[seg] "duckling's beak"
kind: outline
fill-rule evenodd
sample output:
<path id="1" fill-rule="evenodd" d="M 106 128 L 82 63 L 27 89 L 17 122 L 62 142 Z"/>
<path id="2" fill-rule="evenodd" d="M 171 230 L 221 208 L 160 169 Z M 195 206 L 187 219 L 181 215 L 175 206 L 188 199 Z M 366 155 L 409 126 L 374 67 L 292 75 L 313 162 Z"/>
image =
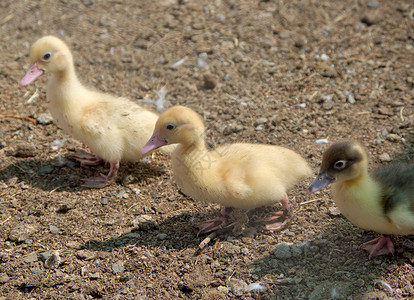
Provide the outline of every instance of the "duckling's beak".
<path id="1" fill-rule="evenodd" d="M 152 151 L 168 144 L 165 140 L 160 138 L 158 132 L 155 132 L 150 139 L 142 149 L 141 148 L 140 154 L 143 155 L 144 155 Z"/>
<path id="2" fill-rule="evenodd" d="M 31 83 L 39 77 L 44 74 L 44 70 L 38 68 L 37 62 L 35 62 L 28 70 L 25 75 L 20 82 L 20 87 L 23 87 Z"/>
<path id="3" fill-rule="evenodd" d="M 326 172 L 324 173 L 320 173 L 316 178 L 313 183 L 309 186 L 308 191 L 311 193 L 315 192 L 323 188 L 334 181 L 335 181 L 335 178 L 331 178 L 327 176 Z"/>

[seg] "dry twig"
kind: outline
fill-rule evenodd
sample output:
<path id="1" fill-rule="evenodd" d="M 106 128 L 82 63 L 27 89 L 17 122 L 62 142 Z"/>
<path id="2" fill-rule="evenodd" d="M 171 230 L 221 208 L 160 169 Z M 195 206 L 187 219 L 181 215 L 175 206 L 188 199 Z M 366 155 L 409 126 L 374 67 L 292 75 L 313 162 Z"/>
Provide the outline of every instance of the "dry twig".
<path id="1" fill-rule="evenodd" d="M 26 120 L 31 122 L 35 125 L 37 125 L 37 120 L 34 119 L 26 116 L 14 115 L 6 115 L 0 114 L 0 118 L 10 118 L 21 119 Z"/>
<path id="2" fill-rule="evenodd" d="M 210 241 L 215 238 L 217 234 L 216 232 L 213 232 L 209 235 L 200 243 L 198 248 L 194 255 L 196 256 L 200 255 L 204 247 L 207 246 Z"/>
<path id="3" fill-rule="evenodd" d="M 315 199 L 303 202 L 298 205 L 303 205 L 318 201 L 322 200 L 322 198 L 318 198 L 316 199 Z"/>
<path id="4" fill-rule="evenodd" d="M 10 215 L 8 218 L 0 223 L 0 225 L 2 225 L 8 221 L 11 217 Z"/>

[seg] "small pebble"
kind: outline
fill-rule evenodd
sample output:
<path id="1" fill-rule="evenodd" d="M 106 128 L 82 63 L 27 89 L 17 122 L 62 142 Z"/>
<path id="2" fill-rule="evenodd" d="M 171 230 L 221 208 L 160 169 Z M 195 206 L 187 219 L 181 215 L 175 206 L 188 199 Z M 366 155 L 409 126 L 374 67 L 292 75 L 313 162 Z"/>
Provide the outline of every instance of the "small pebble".
<path id="1" fill-rule="evenodd" d="M 217 80 L 215 76 L 209 73 L 208 74 L 204 74 L 203 79 L 204 80 L 203 84 L 203 88 L 208 89 L 213 89 L 215 88 L 217 84 Z"/>
<path id="2" fill-rule="evenodd" d="M 45 268 L 52 269 L 56 269 L 59 265 L 61 261 L 59 254 L 57 251 L 54 251 L 46 260 L 44 263 Z"/>
<path id="3" fill-rule="evenodd" d="M 240 279 L 235 278 L 231 278 L 227 283 L 227 285 L 233 294 L 237 296 L 241 296 L 249 291 L 249 288 L 246 282 Z"/>
<path id="4" fill-rule="evenodd" d="M 13 156 L 18 157 L 24 158 L 31 157 L 35 156 L 35 153 L 36 149 L 34 145 L 29 144 L 25 143 L 17 144 L 14 150 Z"/>
<path id="5" fill-rule="evenodd" d="M 97 256 L 96 255 L 94 252 L 86 250 L 80 250 L 76 252 L 75 256 L 79 259 L 88 261 L 93 259 Z"/>
<path id="6" fill-rule="evenodd" d="M 197 63 L 197 67 L 201 69 L 202 68 L 208 68 L 208 64 L 207 60 L 208 56 L 207 53 L 203 52 L 198 55 Z"/>
<path id="7" fill-rule="evenodd" d="M 389 154 L 387 153 L 381 153 L 383 154 L 379 155 L 379 158 L 381 162 L 390 162 L 392 160 Z"/>
<path id="8" fill-rule="evenodd" d="M 3 284 L 9 281 L 10 279 L 10 277 L 5 273 L 0 273 L 0 283 Z"/>
<path id="9" fill-rule="evenodd" d="M 125 238 L 139 239 L 141 236 L 141 234 L 136 232 L 131 232 L 126 234 L 125 233 Z"/>
<path id="10" fill-rule="evenodd" d="M 36 229 L 32 226 L 25 224 L 20 224 L 16 226 L 9 232 L 9 240 L 13 242 L 23 242 L 27 239 L 29 238 L 30 234 L 34 232 L 35 230 Z"/>
<path id="11" fill-rule="evenodd" d="M 386 136 L 386 140 L 390 141 L 391 142 L 397 142 L 401 140 L 401 137 L 399 135 L 395 134 L 391 134 L 393 133 L 389 134 Z"/>
<path id="12" fill-rule="evenodd" d="M 219 291 L 214 289 L 210 289 L 204 296 L 199 299 L 206 300 L 225 300 L 227 299 L 225 294 L 220 292 Z"/>
<path id="13" fill-rule="evenodd" d="M 284 32 L 280 32 L 278 35 L 280 39 L 284 40 L 289 39 L 291 35 L 290 36 L 290 32 L 286 31 L 282 31 Z"/>
<path id="14" fill-rule="evenodd" d="M 338 72 L 336 71 L 335 67 L 331 65 L 327 65 L 326 63 L 321 63 L 320 69 L 320 74 L 325 77 L 332 78 L 336 77 L 338 76 Z"/>
<path id="15" fill-rule="evenodd" d="M 330 207 L 329 210 L 329 215 L 332 216 L 340 216 L 341 214 L 340 210 L 336 207 Z"/>
<path id="16" fill-rule="evenodd" d="M 157 238 L 160 240 L 165 240 L 167 236 L 167 234 L 163 233 L 161 233 L 157 235 Z"/>
<path id="17" fill-rule="evenodd" d="M 287 229 L 284 231 L 285 236 L 286 235 L 292 237 L 296 236 L 296 233 L 291 231 Z"/>
<path id="18" fill-rule="evenodd" d="M 53 254 L 50 252 L 43 252 L 39 254 L 40 259 L 44 262 Z"/>
<path id="19" fill-rule="evenodd" d="M 122 262 L 120 261 L 118 261 L 113 264 L 112 265 L 112 270 L 113 274 L 116 274 L 124 271 L 125 270 Z"/>
<path id="20" fill-rule="evenodd" d="M 66 244 L 66 245 L 68 248 L 77 249 L 79 248 L 79 243 L 75 241 L 68 241 Z"/>
<path id="21" fill-rule="evenodd" d="M 230 290 L 228 287 L 223 286 L 219 286 L 218 288 L 217 286 L 217 290 L 221 293 L 225 294 L 225 295 L 229 294 Z"/>
<path id="22" fill-rule="evenodd" d="M 114 195 L 116 196 L 116 198 L 120 199 L 124 198 L 124 197 L 126 193 L 126 191 L 125 190 L 121 190 L 118 194 Z"/>
<path id="23" fill-rule="evenodd" d="M 35 254 L 37 253 L 33 253 L 31 254 L 30 254 L 24 257 L 23 259 L 25 263 L 27 263 L 36 262 L 38 259 L 37 255 Z"/>
<path id="24" fill-rule="evenodd" d="M 385 107 L 382 106 L 378 108 L 378 114 L 388 116 L 392 116 L 394 115 L 394 111 L 393 113 L 392 109 Z"/>
<path id="25" fill-rule="evenodd" d="M 353 94 L 349 94 L 347 97 L 347 101 L 351 104 L 355 104 L 356 103 L 355 96 L 354 98 Z"/>
<path id="26" fill-rule="evenodd" d="M 52 225 L 51 224 L 49 228 L 51 233 L 54 234 L 58 234 L 59 230 L 56 226 Z"/>
<path id="27" fill-rule="evenodd" d="M 379 2 L 375 1 L 371 1 L 367 3 L 367 6 L 371 8 L 378 8 L 379 6 Z"/>
<path id="28" fill-rule="evenodd" d="M 136 177 L 131 174 L 125 174 L 125 176 L 123 176 L 122 181 L 122 185 L 125 186 L 129 185 L 134 182 L 135 178 Z"/>
<path id="29" fill-rule="evenodd" d="M 264 117 L 256 119 L 255 124 L 254 122 L 254 126 L 256 126 L 264 124 L 268 122 L 268 119 Z"/>
<path id="30" fill-rule="evenodd" d="M 42 113 L 40 114 L 39 114 L 37 118 L 37 122 L 42 125 L 47 125 L 52 123 L 53 122 L 53 118 L 50 114 L 46 113 Z"/>
<path id="31" fill-rule="evenodd" d="M 323 108 L 327 111 L 331 110 L 333 107 L 333 103 L 331 102 L 327 103 L 325 103 L 323 104 Z"/>
<path id="32" fill-rule="evenodd" d="M 95 280 L 100 278 L 100 273 L 94 273 L 89 275 L 90 278 Z"/>
<path id="33" fill-rule="evenodd" d="M 39 175 L 43 176 L 47 174 L 51 174 L 54 170 L 54 168 L 50 166 L 44 166 L 39 169 L 38 174 Z"/>
<path id="34" fill-rule="evenodd" d="M 18 178 L 17 177 L 13 177 L 9 179 L 6 184 L 8 185 L 6 186 L 14 186 L 17 182 Z"/>
<path id="35" fill-rule="evenodd" d="M 361 20 L 361 22 L 367 24 L 365 25 L 371 26 L 379 22 L 379 18 L 374 14 L 370 13 L 367 13 Z"/>
<path id="36" fill-rule="evenodd" d="M 140 223 L 145 222 L 151 221 L 152 219 L 153 218 L 149 215 L 141 215 L 136 218 L 136 222 Z"/>
<path id="37" fill-rule="evenodd" d="M 320 144 L 325 144 L 329 143 L 328 139 L 319 139 L 315 141 L 317 142 L 315 143 Z"/>
<path id="38" fill-rule="evenodd" d="M 141 192 L 141 190 L 137 188 L 133 188 L 131 189 L 133 193 L 138 194 L 142 193 Z"/>
<path id="39" fill-rule="evenodd" d="M 322 54 L 320 58 L 322 61 L 326 61 L 329 60 L 329 56 L 325 54 Z"/>
<path id="40" fill-rule="evenodd" d="M 281 243 L 277 245 L 276 246 L 271 252 L 277 258 L 282 260 L 291 258 L 292 256 L 291 249 L 291 245 L 286 243 Z"/>

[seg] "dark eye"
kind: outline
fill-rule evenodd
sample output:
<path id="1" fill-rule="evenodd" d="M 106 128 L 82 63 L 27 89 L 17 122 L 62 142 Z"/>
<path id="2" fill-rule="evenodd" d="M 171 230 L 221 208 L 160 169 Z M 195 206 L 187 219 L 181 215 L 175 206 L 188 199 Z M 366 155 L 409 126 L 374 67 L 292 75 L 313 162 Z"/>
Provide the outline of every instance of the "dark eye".
<path id="1" fill-rule="evenodd" d="M 346 162 L 342 160 L 335 162 L 334 167 L 334 168 L 339 170 L 343 169 L 346 165 Z"/>
<path id="2" fill-rule="evenodd" d="M 173 130 L 176 126 L 173 124 L 169 124 L 165 127 L 169 130 Z"/>
<path id="3" fill-rule="evenodd" d="M 42 59 L 46 61 L 46 60 L 50 59 L 51 55 L 51 54 L 52 53 L 48 52 L 44 54 L 42 58 Z"/>

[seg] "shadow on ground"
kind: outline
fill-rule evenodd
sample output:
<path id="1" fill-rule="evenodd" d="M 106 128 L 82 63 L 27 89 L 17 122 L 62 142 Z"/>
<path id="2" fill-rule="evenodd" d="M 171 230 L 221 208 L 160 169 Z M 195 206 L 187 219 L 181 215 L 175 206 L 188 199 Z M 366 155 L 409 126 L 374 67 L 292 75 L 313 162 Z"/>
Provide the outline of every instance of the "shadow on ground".
<path id="1" fill-rule="evenodd" d="M 192 225 L 193 214 L 187 213 L 182 213 L 166 219 L 158 224 L 152 221 L 141 222 L 138 227 L 132 229 L 131 231 L 104 241 L 91 240 L 82 245 L 82 248 L 97 251 L 106 251 L 110 252 L 115 248 L 124 247 L 130 245 L 134 245 L 139 246 L 144 245 L 154 247 L 164 247 L 167 249 L 172 249 L 181 250 L 189 248 L 197 248 L 200 243 L 205 237 L 197 234 L 198 230 Z"/>
<path id="2" fill-rule="evenodd" d="M 63 158 L 65 164 L 60 167 L 62 158 L 57 158 L 48 160 L 30 159 L 21 160 L 11 164 L 0 170 L 0 180 L 6 183 L 11 182 L 14 184 L 22 182 L 33 187 L 39 188 L 45 191 L 51 191 L 59 188 L 60 191 L 67 191 L 72 192 L 86 189 L 81 186 L 83 182 L 82 179 L 95 177 L 101 173 L 106 175 L 109 171 L 109 167 L 107 164 L 98 166 L 82 167 L 77 163 Z M 146 163 L 136 162 L 138 163 L 121 164 L 118 174 L 117 182 L 122 181 L 127 175 L 128 184 L 141 182 L 144 179 L 150 177 L 158 177 L 165 173 L 162 169 L 155 166 L 151 163 Z"/>
<path id="3" fill-rule="evenodd" d="M 292 244 L 279 244 L 266 256 L 254 261 L 250 266 L 251 271 L 254 277 L 270 286 L 270 291 L 274 298 L 283 290 L 291 295 L 293 299 L 387 299 L 393 296 L 393 292 L 389 285 L 382 279 L 382 275 L 389 270 L 389 266 L 406 264 L 407 260 L 404 252 L 411 251 L 402 245 L 402 239 L 395 242 L 396 252 L 394 256 L 383 256 L 369 259 L 367 253 L 358 246 L 372 237 L 368 232 L 355 228 L 344 219 L 325 230 L 324 234 L 319 236 L 315 239 L 303 241 Z M 341 236 L 340 230 L 355 231 L 355 236 Z M 307 287 L 305 294 L 303 286 Z"/>

